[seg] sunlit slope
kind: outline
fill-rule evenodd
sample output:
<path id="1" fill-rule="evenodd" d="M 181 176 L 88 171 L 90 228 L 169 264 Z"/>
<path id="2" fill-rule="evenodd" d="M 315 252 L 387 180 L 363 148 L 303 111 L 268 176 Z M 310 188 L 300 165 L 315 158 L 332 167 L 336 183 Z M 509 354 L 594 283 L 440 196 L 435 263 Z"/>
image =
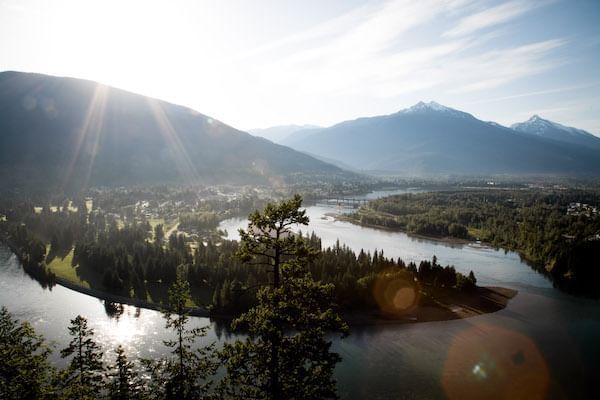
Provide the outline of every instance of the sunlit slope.
<path id="1" fill-rule="evenodd" d="M 347 121 L 315 132 L 289 145 L 293 148 L 316 155 L 340 161 L 360 170 L 381 171 L 409 175 L 436 174 L 459 174 L 468 175 L 491 174 L 537 174 L 588 175 L 597 176 L 600 172 L 600 150 L 522 133 L 499 125 L 479 120 L 469 114 L 431 102 L 418 104 L 408 109 L 389 115 Z"/>
<path id="2" fill-rule="evenodd" d="M 39 184 L 66 187 L 172 183 L 281 183 L 290 174 L 330 174 L 341 173 L 341 169 L 293 150 L 250 135 L 190 109 L 84 80 L 14 72 L 2 72 L 0 76 L 0 178 L 3 184 L 19 185 Z"/>

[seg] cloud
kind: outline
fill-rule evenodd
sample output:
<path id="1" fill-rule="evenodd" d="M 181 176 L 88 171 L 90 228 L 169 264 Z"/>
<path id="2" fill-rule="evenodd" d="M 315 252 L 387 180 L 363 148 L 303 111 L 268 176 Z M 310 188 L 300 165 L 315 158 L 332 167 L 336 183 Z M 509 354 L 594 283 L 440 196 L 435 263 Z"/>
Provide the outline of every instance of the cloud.
<path id="1" fill-rule="evenodd" d="M 471 34 L 479 30 L 507 22 L 526 13 L 535 7 L 534 3 L 521 1 L 511 1 L 474 14 L 469 15 L 460 20 L 457 25 L 443 34 L 446 37 L 456 37 Z"/>
<path id="2" fill-rule="evenodd" d="M 460 84 L 450 91 L 453 93 L 462 93 L 489 89 L 497 87 L 515 80 L 553 68 L 559 65 L 562 61 L 548 59 L 548 55 L 555 49 L 567 43 L 565 39 L 554 39 L 503 49 L 484 52 L 478 55 L 457 60 L 453 67 L 457 73 L 461 70 L 468 71 L 468 81 L 464 79 L 454 82 Z"/>
<path id="3" fill-rule="evenodd" d="M 324 23 L 245 51 L 238 58 L 222 64 L 221 75 L 230 78 L 213 84 L 228 108 L 235 102 L 237 111 L 244 114 L 246 107 L 249 121 L 257 119 L 259 112 L 245 105 L 260 104 L 260 115 L 271 113 L 273 124 L 293 121 L 304 122 L 308 120 L 325 125 L 353 116 L 365 115 L 370 110 L 391 111 L 423 98 L 456 101 L 475 92 L 485 92 L 487 97 L 492 89 L 508 87 L 513 82 L 556 67 L 567 61 L 558 57 L 558 49 L 565 46 L 566 40 L 558 37 L 529 43 L 524 37 L 512 42 L 497 38 L 514 36 L 514 27 L 509 24 L 495 26 L 533 8 L 530 4 L 514 1 L 489 9 L 487 13 L 481 12 L 481 3 L 472 0 L 438 1 L 431 0 L 413 1 L 397 0 L 360 6 Z M 481 28 L 496 26 L 482 34 Z"/>

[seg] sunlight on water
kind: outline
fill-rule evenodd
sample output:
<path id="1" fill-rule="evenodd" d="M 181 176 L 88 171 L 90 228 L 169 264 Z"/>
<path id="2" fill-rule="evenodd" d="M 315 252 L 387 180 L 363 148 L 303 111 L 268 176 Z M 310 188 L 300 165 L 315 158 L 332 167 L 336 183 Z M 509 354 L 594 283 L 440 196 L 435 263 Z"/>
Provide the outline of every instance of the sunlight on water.
<path id="1" fill-rule="evenodd" d="M 517 288 L 519 292 L 509 303 L 507 308 L 498 312 L 460 320 L 353 327 L 350 337 L 341 340 L 333 339 L 333 347 L 344 359 L 335 369 L 341 399 L 398 399 L 394 394 L 402 393 L 405 398 L 446 398 L 452 399 L 487 398 L 540 398 L 541 394 L 569 393 L 571 398 L 580 398 L 586 382 L 599 374 L 600 349 L 597 340 L 600 334 L 600 308 L 597 301 L 575 298 L 554 290 L 546 279 L 525 264 L 515 255 L 477 245 L 454 245 L 409 237 L 403 233 L 380 231 L 337 221 L 323 214 L 333 211 L 325 207 L 309 207 L 310 229 L 322 237 L 324 246 L 334 245 L 337 239 L 357 250 L 384 249 L 385 256 L 402 257 L 405 261 L 420 260 L 437 254 L 440 264 L 453 263 L 460 272 L 473 269 L 480 283 Z M 162 341 L 173 338 L 164 328 L 164 320 L 159 312 L 127 306 L 116 307 L 57 285 L 50 292 L 24 274 L 15 257 L 5 246 L 0 246 L 0 304 L 6 305 L 17 318 L 30 321 L 39 332 L 57 344 L 52 362 L 62 367 L 65 362 L 58 353 L 71 339 L 66 330 L 70 320 L 80 313 L 88 319 L 108 360 L 113 360 L 116 346 L 122 344 L 131 358 L 160 356 L 167 352 Z M 413 301 L 409 285 L 381 285 L 381 297 L 392 310 L 404 309 Z M 199 344 L 220 343 L 236 338 L 227 331 L 227 326 L 204 318 L 191 318 L 190 327 L 212 326 Z M 231 219 L 220 225 L 228 229 L 230 236 L 237 236 L 236 227 L 247 227 L 246 219 Z M 522 379 L 529 379 L 530 385 L 524 385 Z"/>

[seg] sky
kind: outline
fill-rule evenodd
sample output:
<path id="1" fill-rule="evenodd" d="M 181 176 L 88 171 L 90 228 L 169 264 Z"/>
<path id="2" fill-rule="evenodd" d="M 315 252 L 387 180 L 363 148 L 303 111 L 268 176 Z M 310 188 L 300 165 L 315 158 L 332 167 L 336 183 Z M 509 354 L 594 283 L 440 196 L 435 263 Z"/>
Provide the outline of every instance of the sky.
<path id="1" fill-rule="evenodd" d="M 508 125 L 528 119 L 533 114 L 600 135 L 600 1 L 564 0 L 430 0 L 408 1 L 309 0 L 297 1 L 271 0 L 185 1 L 81 0 L 0 0 L 0 71 L 15 70 L 88 79 L 187 106 L 242 130 L 288 124 L 310 124 L 329 126 L 345 120 L 393 113 L 421 101 L 433 101 L 471 113 L 478 118 Z"/>

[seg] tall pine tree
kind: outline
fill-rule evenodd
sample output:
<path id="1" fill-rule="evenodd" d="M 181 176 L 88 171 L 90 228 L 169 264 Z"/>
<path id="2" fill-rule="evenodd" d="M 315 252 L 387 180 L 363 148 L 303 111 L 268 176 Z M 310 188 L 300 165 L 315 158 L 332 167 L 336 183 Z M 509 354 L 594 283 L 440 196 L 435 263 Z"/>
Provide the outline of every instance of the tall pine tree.
<path id="1" fill-rule="evenodd" d="M 71 361 L 67 368 L 60 372 L 58 386 L 62 388 L 62 394 L 63 398 L 73 399 L 94 399 L 99 397 L 103 387 L 103 379 L 104 365 L 102 359 L 102 352 L 99 346 L 94 340 L 94 331 L 88 327 L 86 319 L 80 315 L 71 321 L 71 324 L 68 329 L 71 336 L 73 337 L 68 346 L 61 351 L 61 357 L 66 358 L 72 356 Z"/>
<path id="2" fill-rule="evenodd" d="M 143 384 L 134 367 L 134 363 L 128 360 L 123 347 L 120 344 L 115 351 L 116 356 L 115 363 L 107 375 L 108 385 L 108 397 L 113 400 L 123 400 L 144 399 Z"/>
<path id="3" fill-rule="evenodd" d="M 212 378 L 218 366 L 214 355 L 214 344 L 194 349 L 197 339 L 206 335 L 207 327 L 189 329 L 187 325 L 189 321 L 189 312 L 188 303 L 190 299 L 190 288 L 181 265 L 177 273 L 177 279 L 169 290 L 169 309 L 162 313 L 166 321 L 166 328 L 175 334 L 175 340 L 164 341 L 165 346 L 171 349 L 171 357 L 167 357 L 156 360 L 144 360 L 144 363 L 151 374 L 151 393 L 154 398 L 174 399 L 181 400 L 210 398 L 209 390 L 212 385 Z"/>
<path id="4" fill-rule="evenodd" d="M 220 388 L 222 397 L 234 399 L 336 399 L 337 395 L 333 375 L 334 367 L 342 359 L 330 350 L 331 342 L 324 336 L 329 332 L 346 333 L 347 326 L 333 309 L 333 286 L 314 281 L 307 269 L 307 262 L 317 254 L 301 236 L 293 233 L 292 229 L 299 225 L 308 225 L 309 220 L 301 206 L 302 198 L 297 195 L 290 200 L 268 204 L 262 212 L 256 211 L 249 216 L 250 222 L 246 231 L 240 230 L 241 244 L 238 256 L 249 264 L 266 266 L 273 277 L 271 283 L 257 291 L 258 305 L 233 322 L 233 327 L 248 330 L 249 336 L 246 340 L 224 345 L 221 355 L 227 372 Z"/>

